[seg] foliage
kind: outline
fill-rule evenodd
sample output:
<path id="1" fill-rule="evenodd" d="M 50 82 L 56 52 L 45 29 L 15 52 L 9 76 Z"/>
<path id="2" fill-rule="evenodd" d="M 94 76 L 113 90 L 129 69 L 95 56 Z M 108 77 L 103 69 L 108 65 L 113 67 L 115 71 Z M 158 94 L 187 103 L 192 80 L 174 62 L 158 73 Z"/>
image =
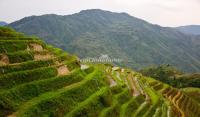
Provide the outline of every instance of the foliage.
<path id="1" fill-rule="evenodd" d="M 134 68 L 132 69 L 138 70 L 147 66 L 154 64 L 158 65 L 163 64 L 170 64 L 175 66 L 179 69 L 185 72 L 196 72 L 200 70 L 200 60 L 199 62 L 200 55 L 199 53 L 200 49 L 198 44 L 199 42 L 199 37 L 187 36 L 180 32 L 174 29 L 151 24 L 140 19 L 131 16 L 125 13 L 116 13 L 100 10 L 93 9 L 95 10 L 86 10 L 72 15 L 66 16 L 53 15 L 33 16 L 24 18 L 19 21 L 10 24 L 9 26 L 19 31 L 29 35 L 36 35 L 42 38 L 46 42 L 69 52 L 77 55 L 81 58 L 92 57 L 98 57 L 102 54 L 106 54 L 113 58 L 118 58 L 123 60 L 119 63 L 114 63 L 124 67 Z"/>
<path id="2" fill-rule="evenodd" d="M 44 68 L 40 68 L 32 70 L 27 70 L 18 72 L 14 72 L 9 74 L 3 75 L 0 76 L 0 89 L 10 88 L 17 85 L 27 82 L 30 82 L 36 80 L 48 78 L 53 77 L 57 75 L 57 69 L 54 67 L 42 67 Z"/>
<path id="3" fill-rule="evenodd" d="M 183 88 L 182 91 L 183 91 L 189 96 L 195 100 L 200 104 L 200 88 L 188 87 L 187 88 Z"/>
<path id="4" fill-rule="evenodd" d="M 4 39 L 0 40 L 2 47 L 6 48 L 9 52 L 3 53 L 7 51 L 1 51 L 3 55 L 7 55 L 11 63 L 0 65 L 0 116 L 2 117 L 6 116 L 27 117 L 34 116 L 38 117 L 43 116 L 60 117 L 67 116 L 71 117 L 84 116 L 94 117 L 99 116 L 106 116 L 113 117 L 120 116 L 122 117 L 135 115 L 140 117 L 143 116 L 154 116 L 161 117 L 171 116 L 170 114 L 174 114 L 173 116 L 179 116 L 181 111 L 187 116 L 200 116 L 199 105 L 185 93 L 168 85 L 158 81 L 149 77 L 147 78 L 140 74 L 129 69 L 123 69 L 119 67 L 117 70 L 113 69 L 114 66 L 109 64 L 87 64 L 88 68 L 83 70 L 81 69 L 79 60 L 75 55 L 71 55 L 60 49 L 47 45 L 36 38 L 28 40 L 23 40 L 28 37 L 19 37 L 18 33 L 10 29 L 4 28 L 0 28 Z M 158 75 L 157 76 L 161 75 L 165 77 L 176 74 L 177 79 L 185 79 L 189 77 L 188 75 L 183 75 L 168 66 L 163 66 L 155 70 Z M 44 50 L 42 51 L 28 50 L 24 50 L 25 46 L 34 41 L 43 46 Z M 47 60 L 35 60 L 33 56 L 36 54 L 45 55 L 53 55 Z M 190 77 L 195 79 L 199 74 L 194 74 Z M 170 108 L 175 109 L 174 105 L 179 107 L 177 108 L 182 110 L 172 110 Z M 60 72 L 66 72 L 66 74 L 60 74 Z M 135 89 L 139 92 L 134 93 Z M 177 73 L 179 73 L 179 77 L 177 77 Z M 147 69 L 145 72 L 149 73 Z M 5 42 L 6 45 L 2 44 Z M 14 50 L 16 47 L 17 51 Z"/>
<path id="5" fill-rule="evenodd" d="M 4 74 L 14 72 L 26 70 L 30 70 L 35 68 L 46 67 L 47 67 L 54 64 L 54 60 L 52 59 L 50 59 L 48 60 L 32 61 L 25 62 L 20 64 L 10 65 L 0 66 L 0 74 Z"/>
<path id="6" fill-rule="evenodd" d="M 65 76 L 58 76 L 46 79 L 42 79 L 16 86 L 8 90 L 1 91 L 0 93 L 0 97 L 1 101 L 0 102 L 0 106 L 5 107 L 3 108 L 8 108 L 13 111 L 16 111 L 20 105 L 24 103 L 32 98 L 36 97 L 43 93 L 53 90 L 57 90 L 58 89 L 76 82 L 78 82 L 84 79 L 85 73 L 79 69 L 77 70 L 75 70 L 72 74 Z"/>
<path id="7" fill-rule="evenodd" d="M 178 88 L 189 87 L 196 87 L 200 88 L 200 74 L 198 73 L 185 74 L 182 72 L 176 69 L 176 68 L 169 65 L 162 65 L 158 66 L 151 66 L 140 70 L 141 73 L 146 76 L 154 78 L 157 80 L 159 80 L 165 83 L 170 84 L 170 85 Z"/>

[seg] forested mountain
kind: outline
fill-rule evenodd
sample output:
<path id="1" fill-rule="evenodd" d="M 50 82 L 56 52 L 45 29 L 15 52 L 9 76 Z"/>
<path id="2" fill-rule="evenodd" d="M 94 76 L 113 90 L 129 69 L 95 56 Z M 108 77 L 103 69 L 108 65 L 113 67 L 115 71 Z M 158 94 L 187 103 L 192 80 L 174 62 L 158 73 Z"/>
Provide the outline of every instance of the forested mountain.
<path id="1" fill-rule="evenodd" d="M 115 63 L 119 65 L 133 68 L 137 70 L 152 64 L 169 64 L 175 66 L 179 69 L 188 72 L 195 72 L 200 70 L 200 45 L 199 47 L 200 41 L 199 37 L 195 37 L 187 35 L 175 29 L 151 24 L 145 21 L 129 15 L 125 13 L 117 13 L 95 9 L 91 10 L 85 10 L 75 14 L 63 16 L 52 14 L 39 16 L 35 16 L 27 17 L 15 22 L 11 23 L 9 26 L 19 31 L 29 35 L 36 35 L 43 39 L 44 41 L 57 47 L 59 47 L 72 53 L 77 55 L 81 58 L 90 57 L 97 57 L 101 55 L 107 55 L 113 58 L 118 58 L 123 60 L 123 62 Z"/>
<path id="2" fill-rule="evenodd" d="M 4 26 L 8 24 L 7 23 L 3 21 L 0 21 L 0 26 Z"/>
<path id="3" fill-rule="evenodd" d="M 176 27 L 176 29 L 177 29 L 184 33 L 189 34 L 196 35 L 200 35 L 200 25 L 186 25 L 188 26 L 184 26 Z"/>

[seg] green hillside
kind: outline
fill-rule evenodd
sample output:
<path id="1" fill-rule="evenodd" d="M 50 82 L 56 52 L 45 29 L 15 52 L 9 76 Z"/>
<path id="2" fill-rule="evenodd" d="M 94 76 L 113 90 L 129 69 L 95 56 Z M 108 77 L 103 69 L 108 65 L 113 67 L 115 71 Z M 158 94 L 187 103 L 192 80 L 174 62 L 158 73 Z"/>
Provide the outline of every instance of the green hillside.
<path id="1" fill-rule="evenodd" d="M 145 76 L 151 77 L 163 82 L 164 82 L 171 85 L 172 86 L 178 88 L 195 87 L 200 88 L 200 73 L 195 73 L 185 74 L 178 70 L 176 68 L 169 65 L 162 65 L 158 66 L 150 66 L 146 68 L 140 70 L 141 73 Z"/>
<path id="2" fill-rule="evenodd" d="M 186 93 L 192 98 L 199 102 L 200 104 L 200 88 L 199 88 L 190 87 L 186 88 L 181 89 Z"/>
<path id="3" fill-rule="evenodd" d="M 162 117 L 200 117 L 200 109 L 197 100 L 191 98 L 183 91 L 179 90 L 161 82 L 148 77 L 145 77 L 140 74 L 129 69 L 125 69 L 108 65 L 99 64 L 87 65 L 89 68 L 81 69 L 82 63 L 79 62 L 76 56 L 71 55 L 51 46 L 47 45 L 39 39 L 35 37 L 29 37 L 10 29 L 1 27 L 0 30 L 0 77 L 0 117 L 70 117 L 81 117 L 85 116 L 90 117 L 111 117 Z"/>
<path id="4" fill-rule="evenodd" d="M 123 62 L 115 64 L 125 67 L 124 66 L 138 70 L 147 66 L 154 64 L 158 65 L 163 64 L 169 64 L 175 66 L 179 69 L 186 72 L 199 72 L 200 68 L 200 50 L 199 45 L 200 41 L 200 37 L 191 36 L 184 34 L 173 28 L 169 28 L 151 24 L 145 21 L 131 16 L 125 13 L 117 13 L 95 9 L 91 10 L 86 10 L 70 15 L 63 16 L 57 15 L 51 15 L 33 16 L 24 18 L 18 21 L 12 23 L 8 25 L 12 27 L 18 31 L 23 32 L 28 35 L 36 35 L 43 39 L 46 42 L 69 52 L 75 54 L 81 58 L 90 57 L 98 57 L 103 54 L 103 55 L 107 55 L 113 58 L 118 58 L 123 60 Z"/>

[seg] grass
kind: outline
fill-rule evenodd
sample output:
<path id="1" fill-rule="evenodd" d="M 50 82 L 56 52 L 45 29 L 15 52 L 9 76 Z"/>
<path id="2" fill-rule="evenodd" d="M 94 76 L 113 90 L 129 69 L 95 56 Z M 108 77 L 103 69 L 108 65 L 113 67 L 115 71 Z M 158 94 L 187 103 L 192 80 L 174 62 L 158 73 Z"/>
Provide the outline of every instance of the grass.
<path id="1" fill-rule="evenodd" d="M 20 71 L 29 70 L 42 67 L 46 67 L 50 66 L 54 64 L 54 59 L 48 59 L 50 60 L 45 60 L 33 61 L 29 61 L 16 64 L 12 64 L 1 66 L 0 67 L 0 74 L 2 75 L 8 73 L 16 72 Z"/>
<path id="2" fill-rule="evenodd" d="M 25 36 L 21 33 L 13 32 L 4 32 L 0 31 L 0 37 L 16 37 L 21 38 L 19 37 L 23 37 Z"/>
<path id="3" fill-rule="evenodd" d="M 113 117 L 118 116 L 120 115 L 121 105 L 128 101 L 130 99 L 131 99 L 130 93 L 128 89 L 124 89 L 123 91 L 113 96 L 112 106 L 111 104 L 111 106 L 106 108 L 103 110 L 102 111 L 100 115 L 100 117 L 104 117 L 111 116 Z"/>
<path id="4" fill-rule="evenodd" d="M 15 63 L 19 63 L 29 61 L 33 61 L 34 59 L 34 54 L 38 54 L 42 55 L 51 54 L 47 51 L 46 50 L 42 51 L 21 51 L 9 53 L 5 54 L 8 56 L 10 64 Z"/>
<path id="5" fill-rule="evenodd" d="M 153 89 L 155 89 L 157 91 L 162 90 L 163 86 L 163 84 L 161 83 L 156 84 L 154 87 L 153 85 Z"/>
<path id="6" fill-rule="evenodd" d="M 16 51 L 20 51 L 28 49 L 27 48 L 28 43 L 26 42 L 19 42 L 7 41 L 9 42 L 5 41 L 2 42 L 2 40 L 0 40 L 0 53 L 6 53 Z"/>
<path id="7" fill-rule="evenodd" d="M 22 117 L 26 115 L 38 116 L 42 116 L 46 115 L 51 116 L 55 115 L 69 112 L 71 109 L 75 107 L 78 102 L 80 102 L 84 100 L 98 89 L 104 85 L 104 83 L 102 82 L 100 77 L 98 71 L 95 70 L 94 72 L 87 76 L 86 77 L 83 81 L 76 83 L 73 84 L 58 90 L 54 92 L 51 92 L 45 93 L 40 96 L 36 98 L 34 98 L 21 106 L 21 108 L 17 113 L 17 115 Z M 97 83 L 97 78 L 100 81 L 98 82 Z"/>
<path id="8" fill-rule="evenodd" d="M 111 76 L 117 83 L 117 84 L 121 85 L 125 83 L 124 82 L 118 75 L 119 73 L 115 71 L 113 71 L 113 74 L 112 72 Z"/>
<path id="9" fill-rule="evenodd" d="M 59 76 L 47 79 L 43 79 L 20 85 L 14 87 L 8 90 L 7 90 L 0 92 L 0 106 L 4 108 L 4 109 L 8 109 L 14 111 L 16 111 L 20 105 L 33 98 L 38 96 L 43 93 L 54 90 L 56 90 L 63 87 L 74 83 L 83 80 L 85 75 L 86 75 L 83 70 L 77 69 L 78 70 L 74 70 L 70 75 L 63 76 Z"/>
<path id="10" fill-rule="evenodd" d="M 30 51 L 18 51 L 20 52 L 9 53 L 5 54 L 8 56 L 10 64 L 11 63 L 18 63 L 28 61 L 34 60 L 34 52 Z"/>
<path id="11" fill-rule="evenodd" d="M 131 114 L 135 112 L 142 102 L 145 101 L 144 97 L 141 95 L 140 95 L 136 97 L 132 97 L 129 101 L 122 105 L 120 115 L 120 117 L 131 117 Z"/>
<path id="12" fill-rule="evenodd" d="M 0 37 L 0 41 L 3 40 L 14 40 L 12 41 L 19 40 L 29 40 L 30 41 L 35 40 L 39 40 L 39 38 L 35 37 L 25 37 L 27 36 L 23 37 L 10 37 L 2 36 L 4 37 Z"/>
<path id="13" fill-rule="evenodd" d="M 168 115 L 169 112 L 170 114 L 170 108 L 168 108 L 168 107 L 165 103 L 163 104 L 162 105 L 162 109 L 161 107 L 162 112 L 161 117 L 167 117 Z"/>
<path id="14" fill-rule="evenodd" d="M 160 107 L 163 102 L 164 104 L 164 101 L 163 100 L 159 100 L 156 104 L 151 104 L 150 108 L 148 110 L 145 114 L 144 116 L 149 117 L 149 116 L 153 116 L 156 112 L 157 108 L 159 108 Z"/>
<path id="15" fill-rule="evenodd" d="M 56 67 L 44 67 L 42 68 L 35 69 L 31 70 L 28 70 L 17 72 L 10 73 L 5 75 L 1 75 L 0 78 L 0 89 L 8 89 L 13 87 L 14 86 L 25 83 L 30 82 L 35 80 L 44 79 L 56 76 L 57 75 L 57 71 Z"/>
<path id="16" fill-rule="evenodd" d="M 162 111 L 161 107 L 157 107 L 155 113 L 154 112 L 154 117 L 161 117 L 162 115 Z"/>
<path id="17" fill-rule="evenodd" d="M 150 98 L 152 104 L 156 104 L 159 100 L 159 96 L 157 95 L 155 91 L 154 91 L 148 87 L 148 83 L 144 82 L 140 80 L 139 79 L 139 83 L 142 88 L 144 91 Z"/>
<path id="18" fill-rule="evenodd" d="M 185 88 L 181 90 L 187 94 L 187 95 L 197 101 L 199 104 L 200 106 L 200 89 L 199 88 L 190 87 L 186 88 Z"/>
<path id="19" fill-rule="evenodd" d="M 131 115 L 134 117 L 140 117 L 144 115 L 145 113 L 145 111 L 146 113 L 151 104 L 149 102 L 145 102 L 143 103 L 139 106 L 139 108 Z"/>
<path id="20" fill-rule="evenodd" d="M 104 87 L 102 88 L 93 94 L 85 100 L 77 105 L 77 107 L 73 109 L 73 110 L 68 113 L 67 113 L 65 117 L 84 117 L 82 116 L 94 117 L 98 116 L 102 109 L 103 109 L 109 105 L 111 93 L 109 88 L 108 87 Z"/>

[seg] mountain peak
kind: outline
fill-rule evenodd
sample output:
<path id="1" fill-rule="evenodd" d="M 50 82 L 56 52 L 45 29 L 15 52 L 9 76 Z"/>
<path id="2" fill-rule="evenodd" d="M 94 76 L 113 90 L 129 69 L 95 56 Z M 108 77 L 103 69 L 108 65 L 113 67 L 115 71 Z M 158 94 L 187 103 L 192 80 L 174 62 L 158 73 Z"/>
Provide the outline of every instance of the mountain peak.
<path id="1" fill-rule="evenodd" d="M 100 9 L 86 9 L 88 10 L 83 10 L 78 13 L 97 13 L 110 12 L 110 13 L 112 12 Z"/>
<path id="2" fill-rule="evenodd" d="M 4 26 L 8 24 L 9 23 L 3 22 L 5 21 L 0 21 L 0 26 Z"/>
<path id="3" fill-rule="evenodd" d="M 115 14 L 119 15 L 119 14 L 127 16 L 130 16 L 128 13 L 122 12 L 121 13 L 113 12 L 105 10 L 99 9 L 86 9 L 88 10 L 83 10 L 78 13 L 82 14 L 87 13 L 88 14 L 89 13 L 102 14 Z"/>
<path id="4" fill-rule="evenodd" d="M 33 18 L 29 18 L 25 20 L 21 20 L 20 22 L 15 22 L 9 25 L 15 29 L 26 34 L 32 35 L 36 35 L 42 38 L 47 42 L 63 49 L 68 50 L 72 53 L 76 54 L 82 58 L 89 57 L 87 56 L 93 57 L 103 54 L 105 54 L 125 60 L 130 57 L 129 63 L 116 63 L 119 65 L 125 65 L 129 67 L 137 70 L 142 68 L 151 64 L 157 64 L 168 63 L 177 66 L 178 69 L 189 72 L 194 72 L 200 70 L 200 66 L 198 48 L 195 50 L 189 48 L 196 48 L 196 45 L 190 42 L 192 37 L 186 35 L 174 29 L 151 24 L 143 20 L 136 18 L 125 13 L 118 13 L 97 9 L 90 9 L 88 10 L 84 10 L 80 12 L 75 14 L 55 17 L 48 17 L 48 15 L 45 15 Z M 176 60 L 173 58 L 176 57 Z M 181 59 L 186 58 L 188 59 Z"/>

